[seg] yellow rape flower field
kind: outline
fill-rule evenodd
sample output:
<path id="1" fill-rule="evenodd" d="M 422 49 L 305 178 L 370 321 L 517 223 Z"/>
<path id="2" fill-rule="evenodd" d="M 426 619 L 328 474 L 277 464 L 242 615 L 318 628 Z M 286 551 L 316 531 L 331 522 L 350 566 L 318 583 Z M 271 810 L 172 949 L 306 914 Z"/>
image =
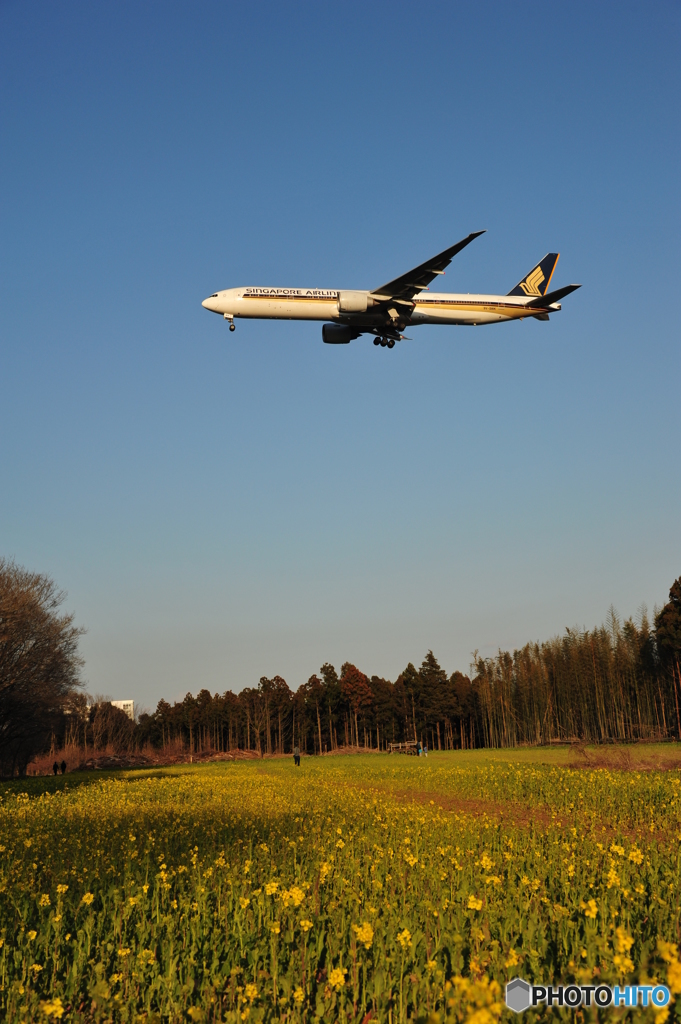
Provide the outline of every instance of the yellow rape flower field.
<path id="1" fill-rule="evenodd" d="M 0 787 L 0 1018 L 6 1022 L 61 1021 L 233 1022 L 252 1021 L 467 1021 L 484 1024 L 515 1017 L 503 1006 L 503 986 L 516 975 L 538 983 L 665 983 L 673 993 L 669 1008 L 632 1011 L 656 1024 L 681 1018 L 680 903 L 681 869 L 681 772 L 569 768 L 549 751 L 543 759 L 481 752 L 433 754 L 427 759 L 381 756 L 306 758 L 297 770 L 289 759 L 19 781 Z M 527 1016 L 572 1016 L 574 1011 L 542 1008 Z"/>

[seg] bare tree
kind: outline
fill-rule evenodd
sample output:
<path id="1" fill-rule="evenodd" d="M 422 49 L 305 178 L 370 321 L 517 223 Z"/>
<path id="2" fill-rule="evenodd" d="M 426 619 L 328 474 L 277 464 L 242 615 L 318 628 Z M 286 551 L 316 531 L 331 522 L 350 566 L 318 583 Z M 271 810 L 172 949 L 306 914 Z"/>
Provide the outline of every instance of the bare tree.
<path id="1" fill-rule="evenodd" d="M 90 720 L 94 749 L 99 750 L 110 747 L 119 752 L 128 752 L 134 744 L 135 723 L 119 708 L 112 705 L 110 699 L 103 699 L 97 698 L 90 711 Z"/>
<path id="2" fill-rule="evenodd" d="M 24 774 L 31 758 L 46 747 L 55 733 L 62 731 L 68 701 L 80 685 L 79 672 L 82 662 L 78 655 L 78 640 L 84 631 L 73 624 L 74 616 L 58 613 L 65 596 L 48 576 L 27 571 L 13 563 L 0 558 L 0 773 L 5 775 Z"/>

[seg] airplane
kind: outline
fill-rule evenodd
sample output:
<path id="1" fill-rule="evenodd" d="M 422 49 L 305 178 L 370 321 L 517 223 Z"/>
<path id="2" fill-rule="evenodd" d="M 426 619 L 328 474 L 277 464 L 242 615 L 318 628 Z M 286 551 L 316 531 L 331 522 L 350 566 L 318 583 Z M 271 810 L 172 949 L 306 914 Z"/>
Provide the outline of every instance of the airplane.
<path id="1" fill-rule="evenodd" d="M 477 231 L 405 274 L 371 291 L 304 288 L 248 287 L 227 289 L 213 294 L 203 301 L 202 306 L 224 317 L 231 331 L 235 330 L 234 318 L 332 321 L 323 324 L 322 339 L 327 344 L 347 344 L 364 334 L 373 335 L 374 345 L 393 348 L 397 341 L 408 340 L 402 332 L 406 329 L 424 324 L 469 325 L 475 326 L 530 317 L 544 321 L 561 309 L 560 300 L 582 286 L 570 284 L 553 291 L 548 290 L 560 253 L 548 253 L 507 295 L 431 293 L 428 287 L 435 278 L 444 274 L 453 257 L 485 231 Z"/>

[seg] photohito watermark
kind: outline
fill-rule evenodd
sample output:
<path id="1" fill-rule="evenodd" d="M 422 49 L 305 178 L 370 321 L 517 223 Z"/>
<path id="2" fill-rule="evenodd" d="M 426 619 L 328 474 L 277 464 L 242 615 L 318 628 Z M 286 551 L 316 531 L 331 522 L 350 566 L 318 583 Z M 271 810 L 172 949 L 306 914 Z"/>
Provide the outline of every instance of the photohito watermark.
<path id="1" fill-rule="evenodd" d="M 559 986 L 532 985 L 517 976 L 506 985 L 506 1006 L 517 1013 L 539 1006 L 563 1006 L 573 1008 L 581 1006 L 594 1006 L 599 1008 L 614 1007 L 652 1007 L 659 1009 L 666 1007 L 670 1000 L 670 991 L 666 985 L 629 985 L 621 986 L 595 985 L 579 986 L 575 985 Z"/>

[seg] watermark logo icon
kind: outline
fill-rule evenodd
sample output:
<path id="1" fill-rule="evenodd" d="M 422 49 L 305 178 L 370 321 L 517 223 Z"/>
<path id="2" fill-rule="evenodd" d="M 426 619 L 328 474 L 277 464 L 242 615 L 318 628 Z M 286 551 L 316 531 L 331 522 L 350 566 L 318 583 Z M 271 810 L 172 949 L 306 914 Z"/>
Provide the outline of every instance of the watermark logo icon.
<path id="1" fill-rule="evenodd" d="M 650 1007 L 661 1009 L 667 1006 L 671 997 L 670 991 L 666 985 L 627 985 L 623 986 L 593 985 L 580 986 L 574 985 L 531 985 L 522 978 L 516 977 L 506 984 L 506 1007 L 517 1013 L 521 1013 L 530 1008 L 542 1005 L 549 1007 L 555 1006 L 575 1008 L 581 1006 L 594 1006 L 599 1008 L 614 1007 Z"/>
<path id="2" fill-rule="evenodd" d="M 525 1011 L 531 1006 L 531 986 L 521 978 L 516 977 L 506 985 L 506 1004 L 508 1008 L 518 1013 Z"/>

